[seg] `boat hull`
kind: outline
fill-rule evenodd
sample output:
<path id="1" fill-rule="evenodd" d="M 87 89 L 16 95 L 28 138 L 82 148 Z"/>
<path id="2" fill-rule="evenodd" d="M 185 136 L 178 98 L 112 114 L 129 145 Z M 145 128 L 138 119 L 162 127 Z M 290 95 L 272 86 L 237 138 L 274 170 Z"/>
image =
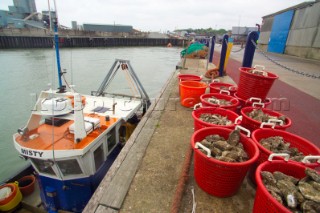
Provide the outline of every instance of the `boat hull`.
<path id="1" fill-rule="evenodd" d="M 71 180 L 60 180 L 40 175 L 39 174 L 38 179 L 41 195 L 40 193 L 41 199 L 45 205 L 45 208 L 49 211 L 53 211 L 62 210 L 76 212 L 82 212 L 88 202 L 96 189 L 99 185 L 105 175 L 115 159 L 121 150 L 121 146 L 119 143 L 109 155 L 107 159 L 104 163 L 95 174 L 89 177 L 73 179 Z"/>

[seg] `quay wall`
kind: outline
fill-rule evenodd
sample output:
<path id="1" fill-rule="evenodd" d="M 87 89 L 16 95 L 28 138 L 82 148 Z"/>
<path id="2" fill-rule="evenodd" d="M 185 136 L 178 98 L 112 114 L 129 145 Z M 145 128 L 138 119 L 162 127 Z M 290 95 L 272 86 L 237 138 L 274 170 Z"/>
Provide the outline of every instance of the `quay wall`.
<path id="1" fill-rule="evenodd" d="M 183 40 L 179 39 L 155 38 L 114 38 L 110 37 L 106 38 L 96 37 L 59 37 L 59 46 L 63 48 L 64 47 L 70 47 L 68 48 L 77 47 L 104 47 L 127 46 L 166 46 L 169 42 L 174 46 L 183 46 Z M 37 37 L 15 36 L 0 36 L 0 49 L 19 48 L 52 48 L 54 44 L 52 37 Z"/>
<path id="2" fill-rule="evenodd" d="M 148 33 L 141 33 L 143 32 L 135 33 L 112 33 L 88 31 L 70 30 L 65 30 L 61 29 L 59 32 L 59 45 L 61 48 L 66 47 L 70 48 L 75 47 L 106 47 L 129 46 L 166 46 L 169 42 L 174 46 L 181 46 L 185 43 L 183 39 L 171 38 L 148 38 Z M 21 48 L 53 48 L 54 42 L 53 33 L 48 30 L 44 29 L 0 29 L 0 49 Z"/>

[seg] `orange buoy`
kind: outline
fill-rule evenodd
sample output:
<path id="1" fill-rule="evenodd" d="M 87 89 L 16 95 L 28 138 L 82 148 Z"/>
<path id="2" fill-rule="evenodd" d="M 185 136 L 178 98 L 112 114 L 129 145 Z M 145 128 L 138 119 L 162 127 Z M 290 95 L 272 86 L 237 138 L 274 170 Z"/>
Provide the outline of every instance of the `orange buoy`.
<path id="1" fill-rule="evenodd" d="M 16 183 L 11 183 L 0 186 L 0 211 L 8 211 L 13 209 L 18 206 L 22 199 L 22 195 L 20 191 L 18 186 L 18 182 L 14 182 Z"/>
<path id="2" fill-rule="evenodd" d="M 74 106 L 74 96 L 70 95 L 71 96 L 67 96 L 67 98 L 71 99 L 71 103 L 73 108 Z M 81 101 L 83 106 L 85 106 L 86 102 L 86 97 L 82 96 L 81 97 Z"/>

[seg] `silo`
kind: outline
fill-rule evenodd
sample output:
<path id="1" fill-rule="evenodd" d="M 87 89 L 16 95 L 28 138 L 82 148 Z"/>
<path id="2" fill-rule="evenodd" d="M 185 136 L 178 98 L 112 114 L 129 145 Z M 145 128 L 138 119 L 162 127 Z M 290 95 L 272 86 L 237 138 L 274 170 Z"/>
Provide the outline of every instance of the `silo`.
<path id="1" fill-rule="evenodd" d="M 71 24 L 72 24 L 72 28 L 73 30 L 77 30 L 78 29 L 77 24 L 77 22 L 76 21 L 72 21 Z"/>
<path id="2" fill-rule="evenodd" d="M 27 13 L 31 14 L 32 13 L 37 12 L 36 7 L 35 0 L 13 0 L 14 4 L 15 7 L 19 8 L 20 12 L 23 13 Z"/>

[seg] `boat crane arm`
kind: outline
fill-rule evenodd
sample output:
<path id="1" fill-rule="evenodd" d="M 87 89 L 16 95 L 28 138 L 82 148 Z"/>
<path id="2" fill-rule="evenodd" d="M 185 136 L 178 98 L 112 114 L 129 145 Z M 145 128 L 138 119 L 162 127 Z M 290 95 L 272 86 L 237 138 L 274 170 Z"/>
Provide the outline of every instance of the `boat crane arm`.
<path id="1" fill-rule="evenodd" d="M 105 91 L 108 87 L 111 82 L 121 66 L 123 69 L 124 67 L 128 70 L 129 78 L 133 81 L 134 85 L 129 85 L 131 88 L 132 86 L 136 87 L 131 89 L 137 89 L 139 93 L 141 99 L 143 100 L 144 104 L 144 108 L 147 109 L 150 105 L 151 103 L 148 95 L 143 87 L 134 70 L 131 65 L 129 60 L 116 59 L 111 68 L 104 79 L 97 91 L 92 91 L 91 94 L 97 96 L 103 96 L 107 93 Z"/>

